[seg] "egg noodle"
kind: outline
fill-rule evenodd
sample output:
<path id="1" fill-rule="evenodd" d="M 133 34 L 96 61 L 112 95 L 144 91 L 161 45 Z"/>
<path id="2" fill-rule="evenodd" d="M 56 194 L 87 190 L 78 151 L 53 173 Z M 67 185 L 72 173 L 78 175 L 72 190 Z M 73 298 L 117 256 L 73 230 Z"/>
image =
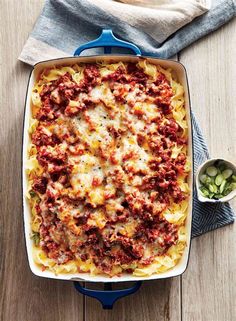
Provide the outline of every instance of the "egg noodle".
<path id="1" fill-rule="evenodd" d="M 140 59 L 138 63 L 115 63 L 99 62 L 92 64 L 78 64 L 48 68 L 41 72 L 32 91 L 32 116 L 29 126 L 30 141 L 26 166 L 28 181 L 27 197 L 31 210 L 32 238 L 34 242 L 34 260 L 43 270 L 48 269 L 56 274 L 89 272 L 93 275 L 102 274 L 111 276 L 127 273 L 142 277 L 167 271 L 178 263 L 186 246 L 186 237 L 185 222 L 188 210 L 189 186 L 187 181 L 190 165 L 187 150 L 188 126 L 187 126 L 183 87 L 178 81 L 172 71 L 150 63 L 144 59 Z"/>

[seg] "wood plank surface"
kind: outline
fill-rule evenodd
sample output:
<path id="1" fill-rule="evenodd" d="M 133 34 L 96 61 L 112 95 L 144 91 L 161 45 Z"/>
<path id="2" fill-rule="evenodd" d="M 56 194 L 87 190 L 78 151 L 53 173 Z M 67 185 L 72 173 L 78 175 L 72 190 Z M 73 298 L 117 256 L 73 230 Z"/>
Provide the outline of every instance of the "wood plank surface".
<path id="1" fill-rule="evenodd" d="M 181 321 L 181 313 L 180 276 L 172 279 L 145 282 L 139 291 L 133 295 L 129 296 L 118 301 L 114 305 L 113 310 L 103 310 L 100 303 L 91 298 L 86 297 L 85 310 L 86 311 L 85 315 L 86 321 L 102 320 L 105 321 L 175 321 Z"/>
<path id="2" fill-rule="evenodd" d="M 200 123 L 204 135 L 207 141 L 209 148 L 212 157 L 223 157 L 232 161 L 236 162 L 236 106 L 235 102 L 236 84 L 236 31 L 236 21 L 235 19 L 219 30 L 196 43 L 182 52 L 179 59 L 187 68 L 191 93 L 192 107 Z M 192 245 L 189 266 L 182 278 L 182 285 L 183 295 L 182 299 L 183 315 L 183 321 L 236 321 L 236 226 L 233 224 L 197 238 L 193 240 Z M 235 209 L 236 202 L 233 203 Z"/>
<path id="3" fill-rule="evenodd" d="M 72 283 L 39 278 L 32 275 L 27 262 L 23 229 L 23 222 L 21 200 L 21 158 L 22 126 L 25 94 L 30 68 L 16 60 L 42 7 L 43 1 L 19 1 L 5 0 L 0 2 L 0 27 L 1 31 L 0 46 L 0 72 L 1 76 L 0 107 L 1 111 L 0 126 L 1 147 L 0 160 L 1 203 L 0 208 L 0 273 L 1 277 L 0 284 L 0 321 L 63 321 L 67 320 L 74 321 L 83 321 L 83 297 L 77 294 L 73 287 Z"/>
<path id="4" fill-rule="evenodd" d="M 0 125 L 0 199 L 0 321 L 68 321 L 93 321 L 98 320 L 127 321 L 236 321 L 235 289 L 236 279 L 236 233 L 234 225 L 223 228 L 200 237 L 193 240 L 189 266 L 182 278 L 177 278 L 159 281 L 146 282 L 138 293 L 116 302 L 112 311 L 104 311 L 95 299 L 85 299 L 74 290 L 72 284 L 68 282 L 50 280 L 34 277 L 29 269 L 24 244 L 21 202 L 20 166 L 22 125 L 25 93 L 30 68 L 18 61 L 17 58 L 42 8 L 44 0 L 0 0 L 0 108 L 1 112 Z M 236 63 L 235 34 L 236 22 L 235 20 L 213 34 L 199 41 L 181 53 L 180 60 L 186 65 L 189 77 L 193 109 L 200 122 L 212 156 L 223 156 L 234 161 L 236 160 L 235 139 L 236 109 L 234 95 L 236 91 Z"/>

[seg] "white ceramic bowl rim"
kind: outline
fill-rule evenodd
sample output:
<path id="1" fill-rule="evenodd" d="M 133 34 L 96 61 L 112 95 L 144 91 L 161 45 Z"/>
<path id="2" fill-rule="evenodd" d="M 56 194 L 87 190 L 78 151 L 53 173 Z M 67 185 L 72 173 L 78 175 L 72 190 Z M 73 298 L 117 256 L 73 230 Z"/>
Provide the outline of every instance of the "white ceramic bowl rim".
<path id="1" fill-rule="evenodd" d="M 201 164 L 197 171 L 196 176 L 196 182 L 197 194 L 199 201 L 203 202 L 218 203 L 228 202 L 236 196 L 236 189 L 235 189 L 227 195 L 219 200 L 211 199 L 208 198 L 203 196 L 200 190 L 201 183 L 200 182 L 200 177 L 205 171 L 207 167 L 212 165 L 217 161 L 223 161 L 227 166 L 229 168 L 233 170 L 234 175 L 236 175 L 236 167 L 233 163 L 228 160 L 221 158 L 212 158 L 205 161 L 205 162 Z"/>
<path id="2" fill-rule="evenodd" d="M 188 82 L 185 67 L 180 63 L 176 61 L 156 58 L 152 57 L 144 57 L 152 63 L 159 64 L 165 68 L 172 68 L 176 73 L 181 83 L 184 87 L 185 93 L 185 104 L 189 129 L 188 146 L 188 153 L 192 166 L 189 176 L 190 193 L 189 202 L 188 214 L 186 222 L 187 236 L 187 245 L 180 261 L 174 268 L 166 272 L 145 277 L 136 277 L 132 275 L 126 275 L 119 277 L 110 278 L 102 275 L 92 276 L 87 273 L 64 274 L 56 275 L 50 271 L 42 271 L 39 266 L 36 265 L 33 259 L 33 242 L 30 236 L 31 231 L 30 220 L 30 209 L 25 197 L 25 193 L 27 189 L 27 179 L 25 171 L 25 162 L 27 158 L 27 150 L 29 141 L 28 132 L 28 127 L 31 110 L 30 108 L 31 92 L 34 82 L 39 72 L 44 68 L 46 68 L 55 64 L 69 64 L 79 62 L 94 62 L 98 60 L 113 61 L 122 61 L 137 62 L 141 57 L 130 55 L 103 55 L 99 56 L 92 56 L 88 57 L 84 56 L 78 57 L 72 57 L 55 59 L 42 62 L 36 64 L 30 76 L 28 86 L 26 98 L 24 121 L 22 156 L 22 171 L 23 203 L 25 237 L 29 264 L 32 272 L 36 275 L 42 277 L 65 280 L 80 280 L 92 282 L 112 282 L 139 281 L 168 278 L 177 276 L 181 274 L 186 270 L 188 262 L 191 240 L 192 207 L 193 197 L 193 160 L 192 137 L 191 108 L 190 103 Z"/>

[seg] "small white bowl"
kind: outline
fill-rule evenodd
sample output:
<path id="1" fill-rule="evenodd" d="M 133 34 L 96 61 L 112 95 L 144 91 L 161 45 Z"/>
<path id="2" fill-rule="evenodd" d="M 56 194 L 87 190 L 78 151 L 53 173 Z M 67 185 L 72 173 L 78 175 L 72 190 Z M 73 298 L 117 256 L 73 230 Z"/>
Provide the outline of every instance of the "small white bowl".
<path id="1" fill-rule="evenodd" d="M 212 199 L 205 197 L 201 194 L 200 187 L 202 185 L 199 178 L 205 172 L 206 168 L 212 165 L 217 161 L 221 161 L 225 163 L 227 167 L 233 170 L 233 174 L 236 175 L 236 166 L 231 162 L 224 159 L 214 158 L 215 159 L 210 159 L 205 162 L 202 164 L 200 166 L 197 171 L 196 176 L 196 180 L 197 196 L 199 201 L 202 202 L 207 202 L 216 203 L 223 202 L 227 202 L 234 198 L 236 195 L 236 189 L 235 189 L 227 195 L 218 200 Z"/>

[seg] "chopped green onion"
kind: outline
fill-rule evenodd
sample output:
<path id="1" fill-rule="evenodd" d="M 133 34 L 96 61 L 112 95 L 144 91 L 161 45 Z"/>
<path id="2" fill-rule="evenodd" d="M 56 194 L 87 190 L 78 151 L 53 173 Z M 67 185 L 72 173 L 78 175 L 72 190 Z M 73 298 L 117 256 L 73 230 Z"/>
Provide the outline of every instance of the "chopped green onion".
<path id="1" fill-rule="evenodd" d="M 218 193 L 218 189 L 216 185 L 214 184 L 213 183 L 214 193 Z"/>
<path id="2" fill-rule="evenodd" d="M 223 197 L 223 195 L 221 194 L 216 194 L 215 193 L 214 198 L 219 199 Z"/>
<path id="3" fill-rule="evenodd" d="M 236 175 L 232 175 L 231 180 L 232 178 L 233 182 L 236 182 Z"/>
<path id="4" fill-rule="evenodd" d="M 229 188 L 233 189 L 232 190 L 236 189 L 236 182 L 232 182 L 229 186 Z"/>
<path id="5" fill-rule="evenodd" d="M 225 189 L 229 187 L 230 183 L 230 182 L 226 180 Z"/>
<path id="6" fill-rule="evenodd" d="M 218 186 L 220 186 L 224 179 L 223 175 L 219 174 L 218 174 L 215 179 L 215 184 Z"/>
<path id="7" fill-rule="evenodd" d="M 207 184 L 214 183 L 214 178 L 212 177 L 207 176 L 206 183 Z"/>
<path id="8" fill-rule="evenodd" d="M 227 188 L 223 191 L 223 195 L 226 196 L 233 190 L 229 187 Z"/>
<path id="9" fill-rule="evenodd" d="M 207 180 L 208 176 L 204 174 L 200 176 L 200 180 L 203 184 L 207 183 Z"/>
<path id="10" fill-rule="evenodd" d="M 225 188 L 226 182 L 226 180 L 223 180 L 220 186 L 219 190 L 220 194 L 222 194 Z"/>
<path id="11" fill-rule="evenodd" d="M 206 173 L 210 176 L 213 177 L 217 175 L 217 168 L 214 166 L 210 166 L 206 169 Z"/>
<path id="12" fill-rule="evenodd" d="M 222 174 L 226 180 L 227 179 L 233 174 L 233 171 L 230 169 L 227 169 L 223 171 Z"/>
<path id="13" fill-rule="evenodd" d="M 201 186 L 200 189 L 203 195 L 203 196 L 207 197 L 209 194 L 208 190 L 203 186 Z"/>
<path id="14" fill-rule="evenodd" d="M 213 185 L 209 184 L 209 186 L 208 187 L 210 192 L 213 193 L 214 193 L 215 190 Z"/>

